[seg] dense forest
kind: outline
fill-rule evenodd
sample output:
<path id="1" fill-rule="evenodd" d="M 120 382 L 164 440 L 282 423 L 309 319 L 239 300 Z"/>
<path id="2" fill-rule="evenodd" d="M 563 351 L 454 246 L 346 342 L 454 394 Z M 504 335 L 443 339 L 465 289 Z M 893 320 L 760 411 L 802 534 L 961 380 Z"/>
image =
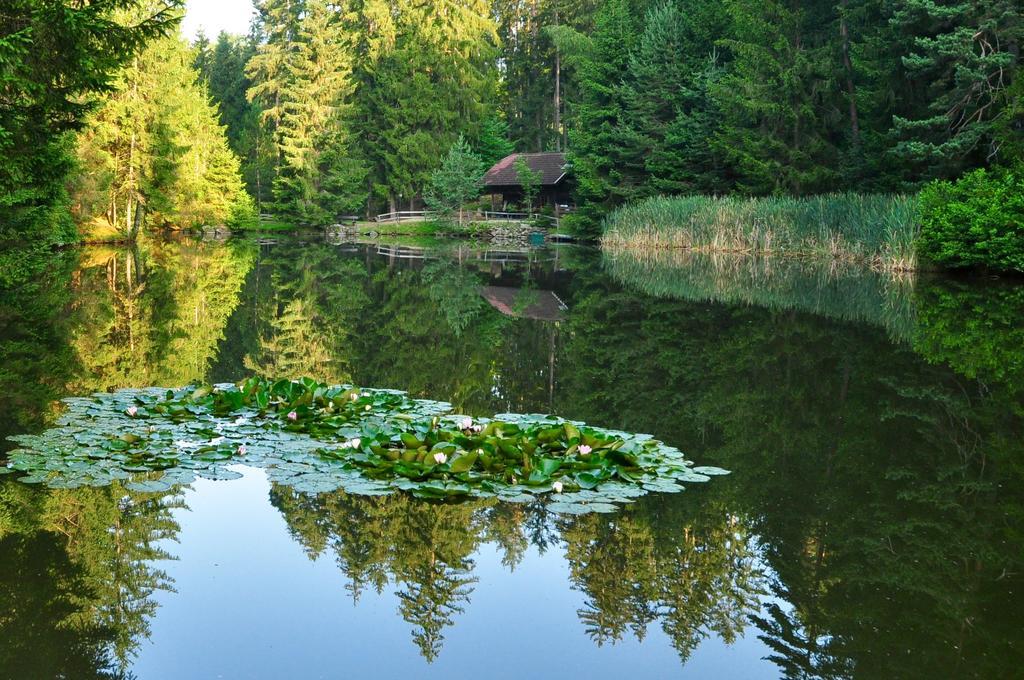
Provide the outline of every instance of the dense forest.
<path id="1" fill-rule="evenodd" d="M 185 226 L 246 222 L 258 211 L 310 224 L 324 224 L 340 216 L 421 204 L 432 173 L 461 136 L 486 166 L 510 151 L 565 150 L 576 188 L 575 227 L 586 232 L 611 208 L 634 199 L 670 194 L 808 195 L 834 191 L 909 192 L 930 180 L 955 178 L 974 168 L 1018 165 L 1024 148 L 1024 85 L 1018 76 L 1024 11 L 1016 0 L 840 0 L 797 2 L 782 0 L 471 0 L 442 5 L 395 0 L 258 0 L 250 34 L 184 43 L 176 34 L 182 6 L 178 0 L 100 0 L 86 4 L 19 0 L 0 17 L 0 61 L 5 71 L 0 98 L 0 149 L 8 160 L 0 171 L 4 240 L 36 236 L 57 242 L 75 238 L 65 214 L 130 235 L 142 224 Z"/>

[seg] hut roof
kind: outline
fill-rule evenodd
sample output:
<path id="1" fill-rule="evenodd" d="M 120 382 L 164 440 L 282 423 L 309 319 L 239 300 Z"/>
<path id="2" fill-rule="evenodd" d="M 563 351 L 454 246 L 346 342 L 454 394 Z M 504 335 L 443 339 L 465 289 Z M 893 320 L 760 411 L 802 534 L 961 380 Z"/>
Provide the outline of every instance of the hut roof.
<path id="1" fill-rule="evenodd" d="M 484 176 L 484 187 L 509 186 L 521 186 L 515 167 L 516 161 L 521 158 L 525 160 L 532 171 L 541 173 L 541 186 L 555 186 L 566 176 L 565 165 L 565 153 L 546 152 L 544 153 L 518 153 L 507 156 L 493 166 Z"/>

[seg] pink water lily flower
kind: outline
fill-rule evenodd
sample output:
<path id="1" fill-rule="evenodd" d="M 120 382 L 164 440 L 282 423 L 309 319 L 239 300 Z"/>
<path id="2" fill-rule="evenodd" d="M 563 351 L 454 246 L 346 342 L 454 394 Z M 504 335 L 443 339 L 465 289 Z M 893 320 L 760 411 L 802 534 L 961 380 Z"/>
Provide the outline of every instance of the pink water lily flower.
<path id="1" fill-rule="evenodd" d="M 477 425 L 473 425 L 471 429 L 474 433 L 478 433 L 482 432 L 483 428 L 484 427 L 478 424 Z"/>
<path id="2" fill-rule="evenodd" d="M 473 421 L 469 418 L 464 418 L 460 423 L 460 429 L 465 430 L 469 430 L 473 428 Z"/>
<path id="3" fill-rule="evenodd" d="M 132 417 L 135 417 L 138 411 L 137 407 L 135 406 L 131 406 L 126 409 L 127 416 L 128 415 Z"/>
<path id="4" fill-rule="evenodd" d="M 292 421 L 296 421 L 298 417 L 298 414 L 294 411 L 292 411 L 287 414 L 287 418 Z"/>
<path id="5" fill-rule="evenodd" d="M 237 451 L 237 455 L 243 456 L 247 454 L 247 449 L 245 445 L 243 444 L 238 446 Z"/>
<path id="6" fill-rule="evenodd" d="M 447 459 L 447 455 L 442 452 L 438 452 L 432 455 L 434 460 L 438 464 L 444 464 Z"/>
<path id="7" fill-rule="evenodd" d="M 579 446 L 578 450 L 580 455 L 587 455 L 591 453 L 593 449 L 589 446 L 584 444 Z"/>
<path id="8" fill-rule="evenodd" d="M 563 486 L 562 482 L 558 481 L 557 481 L 553 483 L 552 487 L 555 493 L 562 493 L 563 487 Z"/>

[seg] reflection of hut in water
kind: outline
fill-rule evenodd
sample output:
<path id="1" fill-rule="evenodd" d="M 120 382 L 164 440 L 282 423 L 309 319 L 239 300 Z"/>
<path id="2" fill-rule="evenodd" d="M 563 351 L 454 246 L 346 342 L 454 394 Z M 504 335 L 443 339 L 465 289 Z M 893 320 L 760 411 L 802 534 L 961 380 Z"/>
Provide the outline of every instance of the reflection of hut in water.
<path id="1" fill-rule="evenodd" d="M 488 303 L 503 314 L 518 318 L 527 318 L 550 322 L 556 322 L 564 320 L 567 306 L 553 291 L 535 290 L 510 287 L 487 286 L 481 289 L 481 294 Z"/>

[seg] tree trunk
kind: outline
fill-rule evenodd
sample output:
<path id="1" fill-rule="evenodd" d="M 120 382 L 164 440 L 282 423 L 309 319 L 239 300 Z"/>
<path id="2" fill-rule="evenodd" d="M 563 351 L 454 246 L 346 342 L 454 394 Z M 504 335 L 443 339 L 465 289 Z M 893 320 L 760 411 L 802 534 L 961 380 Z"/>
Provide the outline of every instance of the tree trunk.
<path id="1" fill-rule="evenodd" d="M 561 107 L 561 91 L 560 80 L 561 76 L 560 59 L 560 52 L 556 45 L 555 54 L 555 65 L 554 69 L 555 73 L 554 106 L 554 119 L 555 139 L 556 143 L 555 150 L 561 152 L 562 133 L 561 128 L 561 117 L 560 113 Z M 557 7 L 555 10 L 555 25 L 558 26 L 559 22 L 559 17 Z"/>
<path id="2" fill-rule="evenodd" d="M 860 141 L 859 119 L 855 87 L 853 79 L 853 69 L 850 54 L 850 43 L 846 15 L 849 0 L 842 0 L 840 4 L 840 31 L 842 46 L 842 57 L 845 74 L 852 142 L 855 148 L 859 147 Z"/>

